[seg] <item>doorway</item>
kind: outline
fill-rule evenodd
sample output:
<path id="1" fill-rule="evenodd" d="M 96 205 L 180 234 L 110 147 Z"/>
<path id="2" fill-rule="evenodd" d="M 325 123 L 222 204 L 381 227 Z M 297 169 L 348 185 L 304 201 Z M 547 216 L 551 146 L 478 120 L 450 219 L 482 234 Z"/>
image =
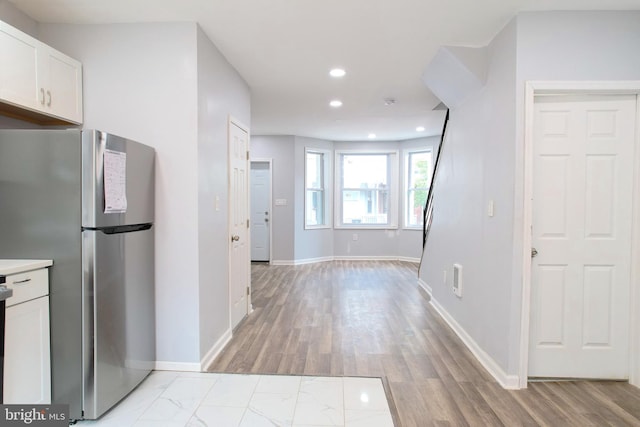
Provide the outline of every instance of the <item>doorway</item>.
<path id="1" fill-rule="evenodd" d="M 639 187 L 638 134 L 638 82 L 600 83 L 534 82 L 527 84 L 525 154 L 525 238 L 520 385 L 524 388 L 529 377 L 628 379 L 637 385 L 639 369 L 635 361 L 639 353 L 637 317 L 640 306 L 637 285 L 638 272 L 639 234 L 638 196 L 633 197 Z"/>
<path id="2" fill-rule="evenodd" d="M 251 161 L 250 184 L 250 205 L 251 261 L 262 262 L 270 262 L 271 258 L 271 225 L 272 221 L 271 204 L 271 183 L 272 179 L 271 170 L 271 160 L 256 159 Z"/>

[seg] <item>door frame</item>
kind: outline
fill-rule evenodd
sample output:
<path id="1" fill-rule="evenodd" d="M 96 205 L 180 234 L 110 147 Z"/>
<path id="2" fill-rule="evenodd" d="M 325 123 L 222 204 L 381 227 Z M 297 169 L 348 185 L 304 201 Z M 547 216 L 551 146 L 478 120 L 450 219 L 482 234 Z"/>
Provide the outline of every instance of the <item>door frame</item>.
<path id="1" fill-rule="evenodd" d="M 522 292 L 519 379 L 519 388 L 526 388 L 528 381 L 529 348 L 531 305 L 531 284 L 532 262 L 531 256 L 532 238 L 531 234 L 533 215 L 533 159 L 534 105 L 536 95 L 590 94 L 629 95 L 636 95 L 636 117 L 635 152 L 633 194 L 640 194 L 640 81 L 526 81 L 525 86 L 524 113 L 524 168 L 522 250 Z M 633 260 L 640 260 L 640 196 L 635 196 L 633 203 L 630 287 L 630 329 L 629 344 L 630 352 L 629 383 L 640 388 L 640 283 L 640 266 Z"/>
<path id="2" fill-rule="evenodd" d="M 273 181 L 273 158 L 254 158 L 256 159 L 250 157 L 250 168 L 253 163 L 268 163 L 269 167 L 268 180 L 269 178 L 269 192 L 268 196 L 269 212 L 269 253 L 269 257 L 268 262 L 271 263 L 273 250 L 272 249 L 273 235 L 272 237 L 273 223 L 273 218 L 274 210 L 272 209 Z M 251 190 L 251 184 L 250 186 L 250 192 Z"/>
<path id="3" fill-rule="evenodd" d="M 233 304 L 232 297 L 232 281 L 231 266 L 232 248 L 230 236 L 231 236 L 232 220 L 231 210 L 233 205 L 231 202 L 231 173 L 232 169 L 231 164 L 231 126 L 236 126 L 247 133 L 247 150 L 250 154 L 250 136 L 249 127 L 245 125 L 239 120 L 231 115 L 229 115 L 227 121 L 227 192 L 228 196 L 227 219 L 227 231 L 226 236 L 228 248 L 227 282 L 228 296 L 229 325 L 231 329 L 233 324 L 232 315 L 232 308 Z M 250 252 L 247 257 L 249 263 L 246 269 L 247 276 L 247 286 L 250 288 L 247 296 L 247 315 L 253 312 L 251 297 L 252 297 L 251 275 Z M 249 218 L 250 210 L 250 196 L 248 192 L 250 191 L 250 163 L 248 154 L 246 161 L 247 169 L 247 218 Z M 247 233 L 248 244 L 246 246 L 248 251 L 250 251 L 251 238 L 250 229 Z"/>

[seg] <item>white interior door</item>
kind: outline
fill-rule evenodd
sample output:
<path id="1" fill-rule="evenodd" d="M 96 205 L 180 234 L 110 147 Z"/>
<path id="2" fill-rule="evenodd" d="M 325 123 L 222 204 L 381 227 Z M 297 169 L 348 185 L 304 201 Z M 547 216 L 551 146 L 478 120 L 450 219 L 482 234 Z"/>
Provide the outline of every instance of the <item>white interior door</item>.
<path id="1" fill-rule="evenodd" d="M 532 243 L 538 254 L 532 261 L 532 288 L 529 357 L 529 377 L 560 377 L 626 379 L 629 374 L 630 281 L 635 122 L 636 118 L 636 95 L 536 96 L 534 108 L 533 212 Z"/>
<path id="2" fill-rule="evenodd" d="M 230 271 L 229 280 L 231 311 L 231 327 L 233 328 L 248 314 L 249 300 L 250 272 L 248 220 L 249 206 L 248 207 L 249 194 L 248 171 L 248 132 L 231 121 L 229 127 L 230 198 L 229 202 L 230 234 Z"/>
<path id="3" fill-rule="evenodd" d="M 270 261 L 270 233 L 271 211 L 270 207 L 271 183 L 270 163 L 263 161 L 251 162 L 250 197 L 251 201 L 250 205 L 251 243 L 251 261 Z"/>

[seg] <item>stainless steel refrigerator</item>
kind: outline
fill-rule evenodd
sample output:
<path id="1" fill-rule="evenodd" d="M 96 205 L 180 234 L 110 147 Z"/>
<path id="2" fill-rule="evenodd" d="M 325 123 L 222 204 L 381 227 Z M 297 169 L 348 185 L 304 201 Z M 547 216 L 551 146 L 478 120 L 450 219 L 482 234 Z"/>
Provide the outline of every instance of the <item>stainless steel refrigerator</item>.
<path id="1" fill-rule="evenodd" d="M 50 275 L 52 402 L 70 404 L 70 419 L 97 419 L 139 384 L 153 368 L 155 357 L 154 268 L 154 150 L 146 145 L 98 131 L 73 130 L 0 130 L 0 258 L 53 259 Z"/>

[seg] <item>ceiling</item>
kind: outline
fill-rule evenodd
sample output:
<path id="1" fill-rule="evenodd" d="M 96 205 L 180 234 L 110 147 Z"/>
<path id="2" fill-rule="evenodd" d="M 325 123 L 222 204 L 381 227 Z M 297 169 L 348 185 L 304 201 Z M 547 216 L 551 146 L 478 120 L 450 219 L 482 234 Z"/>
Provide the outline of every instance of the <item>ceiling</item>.
<path id="1" fill-rule="evenodd" d="M 365 140 L 373 132 L 378 140 L 399 140 L 439 134 L 445 112 L 434 109 L 440 101 L 421 82 L 421 75 L 441 45 L 485 46 L 517 12 L 527 10 L 620 10 L 640 8 L 640 0 L 222 0 L 9 0 L 37 22 L 60 23 L 118 23 L 192 21 L 198 22 L 207 35 L 244 78 L 251 89 L 251 131 L 253 135 L 296 135 L 332 140 Z M 345 68 L 347 75 L 340 79 L 331 78 L 328 73 L 334 67 Z M 342 108 L 331 108 L 328 103 L 335 98 L 343 101 Z M 385 105 L 386 98 L 394 98 L 395 104 Z M 421 132 L 415 131 L 418 126 L 426 128 Z"/>

